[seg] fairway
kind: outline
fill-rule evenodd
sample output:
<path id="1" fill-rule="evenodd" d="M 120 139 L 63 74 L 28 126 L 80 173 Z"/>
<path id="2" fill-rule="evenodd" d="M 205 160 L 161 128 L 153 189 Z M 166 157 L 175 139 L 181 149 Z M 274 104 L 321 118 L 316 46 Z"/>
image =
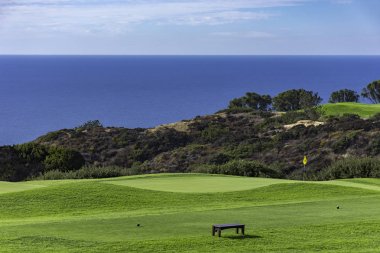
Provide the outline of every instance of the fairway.
<path id="1" fill-rule="evenodd" d="M 29 190 L 38 188 L 43 187 L 45 187 L 42 185 L 26 183 L 16 183 L 6 182 L 0 181 L 0 194 L 14 192 Z"/>
<path id="2" fill-rule="evenodd" d="M 250 178 L 214 175 L 186 174 L 162 174 L 91 180 L 34 181 L 21 183 L 0 183 L 0 252 L 212 252 L 380 252 L 380 214 L 380 179 L 358 179 L 323 182 L 307 182 L 259 178 Z M 211 237 L 211 226 L 215 223 L 245 223 L 247 236 L 243 239 L 231 230 L 223 231 L 223 238 Z M 19 187 L 19 192 L 8 192 Z"/>
<path id="3" fill-rule="evenodd" d="M 158 191 L 180 192 L 189 193 L 223 192 L 247 190 L 271 185 L 279 183 L 291 183 L 296 181 L 260 178 L 238 177 L 221 176 L 217 175 L 210 176 L 197 174 L 199 175 L 189 175 L 185 177 L 176 175 L 156 176 L 148 176 L 133 178 L 127 178 L 123 180 L 106 181 L 106 183 L 114 184 Z"/>
<path id="4" fill-rule="evenodd" d="M 380 105 L 378 104 L 372 104 L 352 103 L 348 102 L 346 103 L 325 104 L 321 106 L 326 114 L 327 115 L 335 115 L 352 114 L 356 114 L 363 118 L 368 118 L 375 115 L 375 114 L 380 113 Z"/>

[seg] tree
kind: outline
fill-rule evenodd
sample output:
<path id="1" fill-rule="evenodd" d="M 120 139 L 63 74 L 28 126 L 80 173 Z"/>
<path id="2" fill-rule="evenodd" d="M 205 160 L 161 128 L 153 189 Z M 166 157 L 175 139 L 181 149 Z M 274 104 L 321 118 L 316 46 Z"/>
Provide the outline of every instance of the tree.
<path id="1" fill-rule="evenodd" d="M 321 103 L 322 99 L 318 94 L 311 91 L 307 91 L 303 89 L 293 89 L 281 93 L 277 95 L 277 96 L 273 98 L 273 107 L 278 111 L 291 111 L 309 108 L 319 105 Z"/>
<path id="2" fill-rule="evenodd" d="M 30 174 L 29 167 L 28 169 L 25 165 L 25 161 L 21 158 L 20 159 L 19 152 L 12 146 L 4 146 L 0 147 L 0 180 L 3 181 L 18 181 L 25 180 Z"/>
<path id="3" fill-rule="evenodd" d="M 86 122 L 78 127 L 74 128 L 78 130 L 79 130 L 95 128 L 99 127 L 103 127 L 103 126 L 99 120 L 90 120 Z"/>
<path id="4" fill-rule="evenodd" d="M 45 171 L 55 170 L 64 171 L 64 172 L 72 170 L 77 170 L 84 166 L 85 162 L 84 158 L 83 157 L 79 152 L 72 150 L 60 148 L 52 148 L 49 153 L 49 155 L 45 157 L 44 163 L 45 167 Z"/>
<path id="5" fill-rule="evenodd" d="M 32 163 L 39 163 L 43 161 L 48 154 L 47 146 L 46 148 L 45 146 L 35 143 L 32 142 L 28 143 L 16 145 L 15 144 L 14 148 L 18 153 L 19 157 L 29 164 Z"/>
<path id="6" fill-rule="evenodd" d="M 232 100 L 231 100 L 229 104 L 229 108 L 241 108 L 245 107 L 245 102 L 243 98 L 236 98 Z"/>
<path id="7" fill-rule="evenodd" d="M 247 92 L 245 96 L 231 100 L 229 104 L 229 108 L 250 108 L 256 110 L 265 111 L 269 111 L 272 103 L 272 99 L 270 95 L 262 95 L 252 92 Z"/>
<path id="8" fill-rule="evenodd" d="M 42 145 L 35 143 L 32 142 L 23 144 L 17 145 L 15 145 L 14 148 L 17 152 L 18 156 L 24 167 L 27 172 L 27 175 L 25 174 L 24 173 L 25 177 L 27 176 L 31 176 L 39 174 L 43 169 L 44 167 L 43 162 L 48 154 L 48 148 Z M 19 172 L 19 176 L 23 174 Z"/>
<path id="9" fill-rule="evenodd" d="M 380 103 L 380 80 L 376 80 L 378 81 L 374 81 L 366 86 L 367 87 L 363 88 L 361 95 L 365 98 L 369 99 L 372 103 Z"/>
<path id="10" fill-rule="evenodd" d="M 359 100 L 359 96 L 356 91 L 351 90 L 347 89 L 342 89 L 332 93 L 330 96 L 329 103 L 349 102 L 358 102 Z"/>

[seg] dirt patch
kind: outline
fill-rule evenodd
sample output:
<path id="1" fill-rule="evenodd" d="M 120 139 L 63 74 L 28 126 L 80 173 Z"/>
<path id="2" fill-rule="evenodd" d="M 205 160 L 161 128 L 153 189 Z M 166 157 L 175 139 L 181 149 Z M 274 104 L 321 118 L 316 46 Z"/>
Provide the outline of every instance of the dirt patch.
<path id="1" fill-rule="evenodd" d="M 300 125 L 304 125 L 305 127 L 314 126 L 318 126 L 326 124 L 324 122 L 308 120 L 301 120 L 293 124 L 284 125 L 284 127 L 287 131 L 288 130 L 296 126 Z"/>
<path id="2" fill-rule="evenodd" d="M 146 131 L 153 133 L 163 129 L 174 129 L 179 132 L 189 132 L 189 125 L 193 122 L 191 121 L 180 121 L 182 122 L 178 122 L 166 124 L 160 125 L 154 128 L 149 129 Z"/>

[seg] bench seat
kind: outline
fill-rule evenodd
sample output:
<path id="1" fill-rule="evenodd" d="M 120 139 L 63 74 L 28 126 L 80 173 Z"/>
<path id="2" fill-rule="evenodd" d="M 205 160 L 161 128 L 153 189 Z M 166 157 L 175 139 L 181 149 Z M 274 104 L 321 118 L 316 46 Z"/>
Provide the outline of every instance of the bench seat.
<path id="1" fill-rule="evenodd" d="M 218 232 L 218 237 L 221 237 L 221 231 L 227 229 L 236 228 L 236 232 L 238 235 L 240 229 L 243 236 L 244 236 L 245 230 L 245 225 L 243 224 L 215 224 L 213 225 L 212 226 L 212 235 L 215 236 L 215 233 Z"/>

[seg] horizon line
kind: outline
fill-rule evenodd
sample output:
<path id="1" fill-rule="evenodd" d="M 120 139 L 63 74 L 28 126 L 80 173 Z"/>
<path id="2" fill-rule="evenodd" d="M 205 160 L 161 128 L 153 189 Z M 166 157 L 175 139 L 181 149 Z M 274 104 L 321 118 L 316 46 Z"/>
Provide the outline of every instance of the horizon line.
<path id="1" fill-rule="evenodd" d="M 240 56 L 238 57 L 247 56 L 300 56 L 298 57 L 306 56 L 310 57 L 327 56 L 342 56 L 340 57 L 349 56 L 359 56 L 357 57 L 364 56 L 380 56 L 380 54 L 0 54 L 0 56 L 146 56 L 150 57 L 155 56 L 163 56 L 167 57 L 174 56 L 185 56 L 189 57 L 194 56 L 194 57 L 205 56 Z"/>

